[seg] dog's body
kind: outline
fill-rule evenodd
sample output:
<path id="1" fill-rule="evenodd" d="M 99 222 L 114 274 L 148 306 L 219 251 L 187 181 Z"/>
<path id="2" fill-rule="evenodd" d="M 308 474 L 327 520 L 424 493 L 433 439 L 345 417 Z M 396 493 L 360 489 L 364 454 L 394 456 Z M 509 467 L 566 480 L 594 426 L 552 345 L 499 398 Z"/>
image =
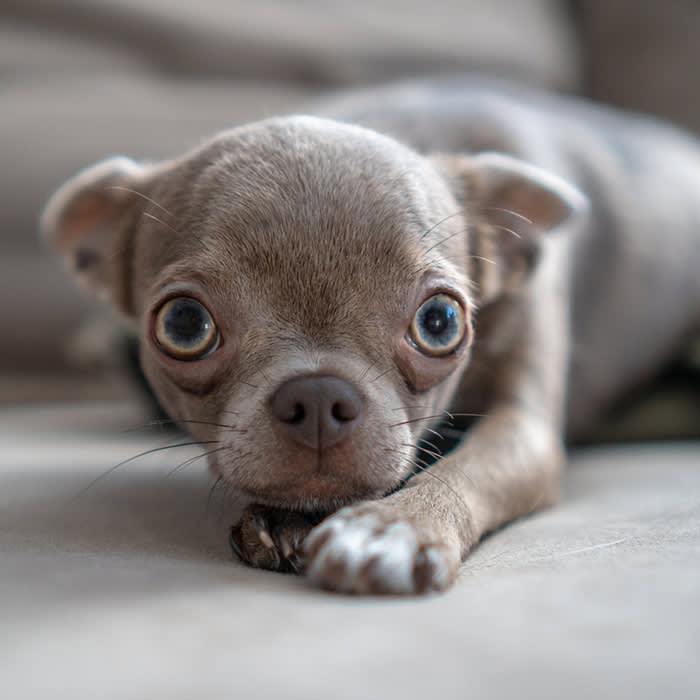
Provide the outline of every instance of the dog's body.
<path id="1" fill-rule="evenodd" d="M 232 544 L 244 561 L 269 568 L 296 568 L 303 560 L 310 577 L 324 587 L 351 592 L 414 592 L 444 588 L 454 580 L 460 562 L 484 534 L 556 500 L 564 434 L 583 437 L 615 399 L 670 358 L 700 324 L 700 149 L 690 137 L 660 124 L 574 101 L 469 83 L 381 88 L 317 106 L 324 119 L 301 116 L 271 120 L 227 132 L 183 159 L 150 168 L 116 158 L 78 176 L 55 195 L 44 216 L 44 229 L 85 282 L 140 324 L 143 368 L 163 406 L 203 443 L 215 443 L 210 459 L 214 472 L 230 487 L 255 501 L 232 532 Z M 453 451 L 435 455 L 431 437 L 446 412 L 478 418 Z M 425 453 L 438 460 L 424 470 Z M 322 516 L 343 508 L 318 526 Z"/>
<path id="2" fill-rule="evenodd" d="M 460 153 L 497 152 L 510 154 L 557 174 L 579 187 L 591 203 L 588 226 L 570 242 L 572 259 L 570 305 L 571 354 L 567 411 L 567 430 L 574 439 L 587 435 L 617 396 L 654 372 L 675 353 L 692 328 L 700 323 L 698 306 L 700 243 L 700 146 L 693 137 L 649 117 L 603 108 L 583 100 L 567 99 L 472 81 L 466 89 L 447 81 L 433 86 L 407 86 L 396 92 L 377 89 L 323 108 L 321 112 L 364 125 L 390 135 L 424 153 Z"/>

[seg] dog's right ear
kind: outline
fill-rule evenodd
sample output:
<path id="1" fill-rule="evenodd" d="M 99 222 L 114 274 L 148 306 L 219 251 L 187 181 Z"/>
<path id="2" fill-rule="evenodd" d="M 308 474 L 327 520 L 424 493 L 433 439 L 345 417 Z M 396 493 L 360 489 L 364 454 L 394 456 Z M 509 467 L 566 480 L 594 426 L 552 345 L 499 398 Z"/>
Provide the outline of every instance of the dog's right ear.
<path id="1" fill-rule="evenodd" d="M 124 313 L 130 314 L 129 287 L 126 279 L 128 267 L 127 260 L 132 251 L 132 240 L 138 214 L 137 203 L 142 198 L 138 193 L 145 178 L 145 168 L 128 158 L 114 157 L 83 170 L 59 188 L 49 201 L 42 214 L 40 225 L 42 236 L 63 258 L 69 268 L 83 286 Z"/>

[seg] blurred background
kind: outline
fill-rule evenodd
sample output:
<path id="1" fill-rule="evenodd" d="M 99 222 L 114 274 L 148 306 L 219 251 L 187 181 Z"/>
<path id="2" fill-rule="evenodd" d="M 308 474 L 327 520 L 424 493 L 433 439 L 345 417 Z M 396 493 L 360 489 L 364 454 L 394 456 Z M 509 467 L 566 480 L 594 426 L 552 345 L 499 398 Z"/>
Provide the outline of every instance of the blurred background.
<path id="1" fill-rule="evenodd" d="M 138 396 L 109 334 L 90 322 L 96 311 L 37 240 L 37 219 L 44 201 L 61 182 L 88 164 L 116 153 L 147 160 L 177 155 L 223 127 L 297 108 L 325 91 L 407 77 L 472 73 L 490 74 L 658 114 L 697 131 L 700 127 L 700 93 L 696 83 L 700 51 L 700 4 L 694 0 L 396 0 L 257 0 L 253 3 L 232 0 L 0 0 L 0 317 L 3 331 L 0 346 L 0 405 L 75 399 L 111 400 Z"/>

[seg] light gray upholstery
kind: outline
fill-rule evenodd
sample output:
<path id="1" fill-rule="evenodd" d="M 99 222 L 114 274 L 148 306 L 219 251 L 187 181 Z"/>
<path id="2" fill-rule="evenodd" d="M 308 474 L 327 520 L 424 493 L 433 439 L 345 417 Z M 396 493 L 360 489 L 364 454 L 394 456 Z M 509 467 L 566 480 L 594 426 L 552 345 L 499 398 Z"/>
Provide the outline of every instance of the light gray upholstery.
<path id="1" fill-rule="evenodd" d="M 110 434 L 69 431 L 66 426 L 81 417 L 73 411 L 16 412 L 0 416 L 0 686 L 3 697 L 28 699 L 220 698 L 359 699 L 567 698 L 694 699 L 700 686 L 700 443 L 598 449 L 574 454 L 567 474 L 563 504 L 512 525 L 484 541 L 464 566 L 455 588 L 445 595 L 421 599 L 354 599 L 312 590 L 303 579 L 246 568 L 234 561 L 226 543 L 233 508 L 220 496 L 209 497 L 210 483 L 201 460 L 172 471 L 199 451 L 188 447 L 148 455 L 108 472 L 118 462 L 169 440 L 121 430 L 131 412 L 116 404 Z M 98 404 L 87 411 L 95 428 L 110 412 Z"/>

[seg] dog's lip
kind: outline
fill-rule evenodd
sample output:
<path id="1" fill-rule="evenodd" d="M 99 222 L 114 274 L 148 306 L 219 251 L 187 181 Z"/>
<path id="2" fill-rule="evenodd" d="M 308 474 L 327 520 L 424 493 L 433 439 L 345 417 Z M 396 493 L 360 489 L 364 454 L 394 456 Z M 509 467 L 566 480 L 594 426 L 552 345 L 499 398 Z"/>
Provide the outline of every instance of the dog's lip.
<path id="1" fill-rule="evenodd" d="M 341 500 L 349 502 L 374 495 L 375 490 L 367 485 L 355 480 L 324 473 L 315 473 L 276 483 L 260 488 L 245 488 L 244 492 L 249 496 L 259 501 L 279 505 L 291 505 L 305 502 L 310 503 L 323 501 L 328 502 Z"/>

